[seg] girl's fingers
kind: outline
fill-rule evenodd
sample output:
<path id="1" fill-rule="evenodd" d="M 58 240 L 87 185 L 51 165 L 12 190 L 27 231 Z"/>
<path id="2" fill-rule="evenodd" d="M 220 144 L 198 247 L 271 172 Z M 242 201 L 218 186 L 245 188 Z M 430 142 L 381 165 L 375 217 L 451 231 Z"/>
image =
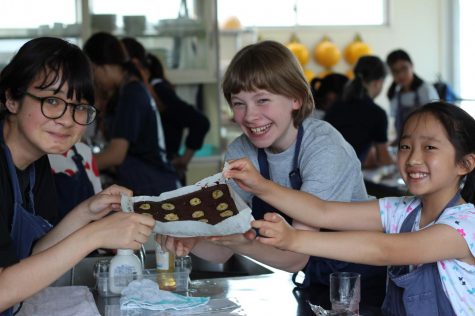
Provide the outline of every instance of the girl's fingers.
<path id="1" fill-rule="evenodd" d="M 275 242 L 275 239 L 266 237 L 259 236 L 261 237 L 257 237 L 256 240 L 263 244 L 270 245 L 270 246 L 274 246 Z"/>
<path id="2" fill-rule="evenodd" d="M 251 226 L 256 229 L 260 229 L 265 223 L 265 221 L 263 220 L 255 220 L 251 222 Z"/>
<path id="3" fill-rule="evenodd" d="M 279 214 L 269 212 L 271 213 L 267 213 L 264 215 L 264 219 L 267 221 L 277 223 L 281 221 L 282 219 L 282 218 Z"/>

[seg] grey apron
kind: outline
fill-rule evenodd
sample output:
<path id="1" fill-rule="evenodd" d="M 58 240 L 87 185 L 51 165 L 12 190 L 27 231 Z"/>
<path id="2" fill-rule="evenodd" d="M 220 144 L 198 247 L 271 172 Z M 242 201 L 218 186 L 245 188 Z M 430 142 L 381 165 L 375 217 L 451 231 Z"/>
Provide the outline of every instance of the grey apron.
<path id="1" fill-rule="evenodd" d="M 409 272 L 409 266 L 393 266 L 388 269 L 388 284 L 386 296 L 382 308 L 384 315 L 391 316 L 448 316 L 455 315 L 450 302 L 444 291 L 437 266 L 437 263 L 424 264 L 411 272 Z M 422 203 L 405 219 L 400 229 L 400 233 L 411 232 L 417 215 L 421 209 Z M 456 205 L 457 202 L 461 197 L 458 191 L 439 215 L 439 218 L 445 209 Z"/>

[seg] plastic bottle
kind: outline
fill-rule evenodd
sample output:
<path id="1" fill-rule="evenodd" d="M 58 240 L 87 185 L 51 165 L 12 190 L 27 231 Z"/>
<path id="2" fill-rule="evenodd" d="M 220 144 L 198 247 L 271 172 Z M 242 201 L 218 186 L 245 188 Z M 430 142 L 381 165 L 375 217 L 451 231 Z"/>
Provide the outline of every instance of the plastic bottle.
<path id="1" fill-rule="evenodd" d="M 141 277 L 142 275 L 142 265 L 138 257 L 134 254 L 133 250 L 129 249 L 118 249 L 117 254 L 111 261 L 109 269 L 109 291 L 115 294 L 120 294 L 123 289 L 132 281 Z"/>
<path id="2" fill-rule="evenodd" d="M 156 249 L 156 261 L 157 279 L 160 289 L 165 290 L 172 291 L 176 291 L 176 282 L 174 276 L 174 255 L 161 247 L 157 242 Z"/>

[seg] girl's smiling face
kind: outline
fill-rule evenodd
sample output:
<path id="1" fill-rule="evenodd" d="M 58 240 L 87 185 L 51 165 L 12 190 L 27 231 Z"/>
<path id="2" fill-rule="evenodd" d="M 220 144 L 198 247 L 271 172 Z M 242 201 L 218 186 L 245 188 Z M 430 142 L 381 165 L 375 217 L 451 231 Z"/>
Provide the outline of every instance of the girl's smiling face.
<path id="1" fill-rule="evenodd" d="M 7 105 L 11 114 L 10 120 L 14 123 L 10 125 L 8 136 L 6 140 L 10 148 L 18 149 L 18 151 L 14 150 L 17 156 L 15 160 L 17 166 L 30 163 L 45 154 L 53 153 L 58 154 L 66 152 L 74 144 L 79 141 L 87 126 L 80 125 L 74 122 L 72 115 L 73 109 L 69 106 L 64 114 L 60 118 L 54 119 L 50 119 L 44 116 L 41 111 L 41 101 L 27 95 L 24 95 L 20 100 L 8 100 Z M 43 89 L 35 88 L 44 81 L 39 77 L 28 86 L 27 92 L 40 98 L 52 96 L 58 97 L 70 103 L 80 103 L 87 104 L 86 100 L 79 101 L 67 97 L 68 86 L 66 81 L 57 93 L 55 92 L 59 85 L 59 81 L 47 88 Z"/>
<path id="2" fill-rule="evenodd" d="M 301 103 L 297 100 L 281 95 L 274 94 L 265 90 L 257 90 L 255 91 L 242 91 L 231 96 L 231 106 L 234 120 L 240 127 L 243 132 L 249 139 L 253 145 L 259 148 L 268 148 L 275 152 L 280 152 L 284 151 L 292 145 L 296 138 L 297 130 L 293 125 L 292 112 L 301 108 Z"/>
<path id="3" fill-rule="evenodd" d="M 426 114 L 416 115 L 410 118 L 405 125 L 403 133 L 401 137 L 398 155 L 398 167 L 402 177 L 408 188 L 411 193 L 417 196 L 427 196 L 435 193 L 440 196 L 453 195 L 459 186 L 460 177 L 466 173 L 466 169 L 455 162 L 455 148 L 449 140 L 445 128 L 437 118 L 431 114 L 425 113 Z"/>

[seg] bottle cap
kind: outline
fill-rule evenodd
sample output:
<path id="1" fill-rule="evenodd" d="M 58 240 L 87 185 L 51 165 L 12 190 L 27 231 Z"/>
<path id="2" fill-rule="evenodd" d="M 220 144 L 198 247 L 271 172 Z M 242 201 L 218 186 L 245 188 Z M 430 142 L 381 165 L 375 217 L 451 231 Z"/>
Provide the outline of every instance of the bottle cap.
<path id="1" fill-rule="evenodd" d="M 118 255 L 129 255 L 133 254 L 133 250 L 131 249 L 118 249 L 117 252 Z"/>

